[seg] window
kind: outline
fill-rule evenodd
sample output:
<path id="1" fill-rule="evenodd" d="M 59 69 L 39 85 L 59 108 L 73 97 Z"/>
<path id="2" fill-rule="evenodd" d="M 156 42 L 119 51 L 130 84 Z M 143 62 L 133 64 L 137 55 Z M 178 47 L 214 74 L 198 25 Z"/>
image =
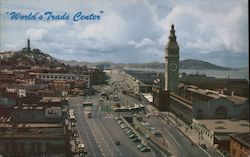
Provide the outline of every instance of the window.
<path id="1" fill-rule="evenodd" d="M 220 106 L 216 108 L 215 115 L 216 118 L 222 118 L 220 119 L 224 118 L 227 118 L 227 110 L 224 106 Z"/>
<path id="2" fill-rule="evenodd" d="M 12 152 L 17 152 L 18 150 L 18 143 L 13 143 L 12 146 Z"/>
<path id="3" fill-rule="evenodd" d="M 46 152 L 49 152 L 50 150 L 50 146 L 52 145 L 48 142 L 45 143 L 45 148 Z"/>
<path id="4" fill-rule="evenodd" d="M 236 152 L 237 151 L 233 149 L 232 152 L 232 156 L 234 157 Z"/>
<path id="5" fill-rule="evenodd" d="M 9 152 L 10 143 L 9 145 L 9 143 L 5 143 L 4 146 L 4 152 Z"/>
<path id="6" fill-rule="evenodd" d="M 198 109 L 197 113 L 197 117 L 196 115 L 197 119 L 203 119 L 204 113 L 204 112 L 202 109 Z"/>
<path id="7" fill-rule="evenodd" d="M 19 145 L 20 147 L 19 151 L 22 152 L 26 151 L 24 149 L 25 143 L 21 142 Z"/>
<path id="8" fill-rule="evenodd" d="M 41 152 L 41 143 L 37 143 L 36 146 L 37 144 L 36 150 L 37 152 Z"/>
<path id="9" fill-rule="evenodd" d="M 31 152 L 35 152 L 35 144 L 33 143 L 30 144 L 31 148 Z"/>

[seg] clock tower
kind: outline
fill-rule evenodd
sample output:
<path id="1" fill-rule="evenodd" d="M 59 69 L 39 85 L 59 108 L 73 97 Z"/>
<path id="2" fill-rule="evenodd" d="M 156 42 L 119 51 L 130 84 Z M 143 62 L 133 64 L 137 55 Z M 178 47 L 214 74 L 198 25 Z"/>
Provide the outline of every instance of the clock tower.
<path id="1" fill-rule="evenodd" d="M 174 91 L 176 91 L 179 80 L 179 47 L 177 42 L 176 39 L 174 26 L 172 23 L 169 37 L 168 42 L 165 49 L 165 91 L 169 92 Z"/>

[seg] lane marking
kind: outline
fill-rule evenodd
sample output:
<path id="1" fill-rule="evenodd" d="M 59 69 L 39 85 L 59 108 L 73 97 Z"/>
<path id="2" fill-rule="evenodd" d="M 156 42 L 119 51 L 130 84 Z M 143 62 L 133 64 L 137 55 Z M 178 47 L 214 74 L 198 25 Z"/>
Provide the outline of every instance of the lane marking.
<path id="1" fill-rule="evenodd" d="M 174 144 L 175 143 L 178 148 L 179 146 L 179 150 L 180 150 L 182 151 L 180 152 L 184 152 L 184 150 L 181 145 L 180 145 L 169 131 L 165 128 L 162 128 L 166 131 L 165 132 L 168 136 L 166 137 L 170 137 L 172 140 L 173 142 L 174 140 Z M 181 151 L 178 151 L 177 149 L 177 153 L 179 152 Z"/>
<path id="2" fill-rule="evenodd" d="M 89 120 L 92 121 L 92 122 L 94 126 L 92 126 L 90 122 L 89 123 L 87 119 L 87 122 L 90 127 L 91 129 L 92 127 L 91 131 L 92 129 L 93 131 L 95 126 L 96 130 L 101 138 L 105 144 L 105 145 L 108 149 L 111 155 L 111 156 L 115 156 L 114 155 L 111 149 L 105 140 L 99 129 L 96 124 L 94 120 L 94 119 Z M 95 135 L 95 138 L 99 146 L 101 147 L 99 142 L 97 140 Z M 95 134 L 94 130 L 93 132 L 92 130 L 93 134 L 94 136 Z M 97 115 L 96 113 L 95 116 Z"/>
<path id="3" fill-rule="evenodd" d="M 88 126 L 89 126 L 90 129 L 94 138 L 94 139 L 96 141 L 97 145 L 102 153 L 102 154 L 104 154 L 105 157 L 105 154 L 103 153 L 103 149 L 101 147 L 96 137 L 96 135 L 94 133 L 92 126 L 90 124 L 87 119 L 85 119 L 85 117 L 84 118 L 86 121 Z M 85 115 L 84 115 L 85 116 Z"/>
<path id="4" fill-rule="evenodd" d="M 78 120 L 79 119 L 81 123 L 80 122 L 81 131 L 83 131 L 86 136 L 91 149 L 93 153 L 93 155 L 97 157 L 96 153 L 95 152 L 92 144 L 90 140 L 90 138 L 87 132 L 82 125 L 83 125 L 83 123 L 82 119 L 80 115 L 80 111 L 79 108 L 77 114 L 78 112 L 78 118 L 79 116 Z"/>
<path id="5" fill-rule="evenodd" d="M 104 130 L 104 131 L 106 134 L 106 136 L 107 134 L 111 142 L 119 153 L 120 156 L 123 156 L 122 152 L 121 152 L 117 146 L 115 144 L 113 140 L 110 139 L 112 139 L 110 135 L 107 131 L 103 124 L 100 120 L 98 117 L 97 121 L 98 120 Z"/>

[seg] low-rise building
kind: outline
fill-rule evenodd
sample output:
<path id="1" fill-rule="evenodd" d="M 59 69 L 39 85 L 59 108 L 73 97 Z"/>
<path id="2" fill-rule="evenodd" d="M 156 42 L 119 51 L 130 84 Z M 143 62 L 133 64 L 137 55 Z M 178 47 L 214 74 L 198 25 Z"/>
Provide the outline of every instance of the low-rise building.
<path id="1" fill-rule="evenodd" d="M 11 120 L 14 122 L 21 123 L 19 122 L 32 123 L 42 123 L 46 122 L 60 123 L 62 120 L 62 109 L 61 107 L 47 106 L 43 106 L 36 104 L 29 105 L 27 104 L 23 104 L 20 106 L 14 106 L 12 111 L 11 114 Z"/>
<path id="2" fill-rule="evenodd" d="M 70 152 L 69 143 L 66 135 L 65 128 L 60 124 L 36 123 L 8 123 L 0 123 L 0 154 L 4 156 L 19 156 L 28 157 L 30 156 L 35 157 L 39 157 L 44 156 L 51 157 L 58 156 L 63 157 L 67 157 L 71 156 Z"/>
<path id="3" fill-rule="evenodd" d="M 236 120 L 220 119 L 216 119 L 200 120 L 202 119 L 197 120 L 193 119 L 193 123 L 191 125 L 192 129 L 198 132 L 199 134 L 199 138 L 202 138 L 213 146 L 217 147 L 221 150 L 223 150 L 229 152 L 230 150 L 230 135 L 236 133 L 247 133 L 249 132 L 249 128 L 250 126 L 248 121 L 244 120 Z"/>
<path id="4" fill-rule="evenodd" d="M 90 75 L 86 74 L 88 75 L 79 75 L 75 74 L 59 73 L 38 73 L 37 75 L 37 79 L 38 78 L 44 81 L 60 80 L 74 81 L 75 80 L 82 80 L 86 82 L 87 88 L 90 88 L 91 86 L 90 79 Z"/>
<path id="5" fill-rule="evenodd" d="M 230 144 L 230 156 L 233 157 L 246 157 L 250 156 L 250 134 L 249 132 L 247 133 L 243 133 L 235 134 L 231 135 Z"/>

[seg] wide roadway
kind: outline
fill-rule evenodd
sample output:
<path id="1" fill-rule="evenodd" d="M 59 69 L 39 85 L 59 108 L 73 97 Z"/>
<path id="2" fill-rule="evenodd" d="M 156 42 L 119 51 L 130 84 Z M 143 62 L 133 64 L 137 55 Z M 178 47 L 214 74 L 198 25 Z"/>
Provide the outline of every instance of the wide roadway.
<path id="1" fill-rule="evenodd" d="M 196 145 L 192 145 L 190 140 L 184 135 L 179 130 L 176 125 L 172 124 L 168 124 L 163 120 L 159 117 L 158 117 L 153 114 L 151 114 L 150 118 L 146 118 L 155 128 L 159 129 L 168 142 L 170 152 L 171 152 L 176 156 L 180 156 L 187 157 L 191 156 L 198 157 L 202 157 L 213 156 L 213 153 L 217 151 L 211 149 L 209 149 L 206 151 L 202 149 Z M 134 87 L 126 80 L 130 80 L 127 78 L 129 77 L 122 74 L 117 71 L 113 70 L 112 73 L 107 74 L 111 77 L 112 82 L 116 82 L 117 86 L 127 90 L 132 87 Z M 145 107 L 151 104 L 148 102 L 143 99 L 140 102 L 136 99 L 125 95 L 120 92 L 119 93 L 122 104 L 127 104 L 139 103 L 144 104 Z M 146 112 L 151 112 L 148 110 L 146 110 Z M 218 156 L 218 153 L 215 155 Z"/>
<path id="2" fill-rule="evenodd" d="M 84 98 L 83 96 L 73 97 L 69 98 L 70 108 L 72 108 L 76 115 L 77 124 L 76 124 L 79 135 L 85 145 L 85 149 L 89 156 L 102 157 L 102 156 L 111 157 L 116 157 L 120 156 L 129 157 L 139 157 L 143 156 L 148 157 L 154 156 L 153 152 L 141 152 L 135 148 L 138 143 L 134 143 L 124 132 L 121 128 L 116 122 L 113 117 L 114 113 L 107 113 L 101 111 L 101 106 L 98 102 L 101 97 L 99 93 L 93 96 Z M 84 101 L 91 101 L 94 105 L 91 107 L 83 107 L 81 103 Z M 87 113 L 92 112 L 92 118 L 88 118 Z M 116 139 L 120 141 L 121 145 L 116 145 L 115 143 Z"/>

